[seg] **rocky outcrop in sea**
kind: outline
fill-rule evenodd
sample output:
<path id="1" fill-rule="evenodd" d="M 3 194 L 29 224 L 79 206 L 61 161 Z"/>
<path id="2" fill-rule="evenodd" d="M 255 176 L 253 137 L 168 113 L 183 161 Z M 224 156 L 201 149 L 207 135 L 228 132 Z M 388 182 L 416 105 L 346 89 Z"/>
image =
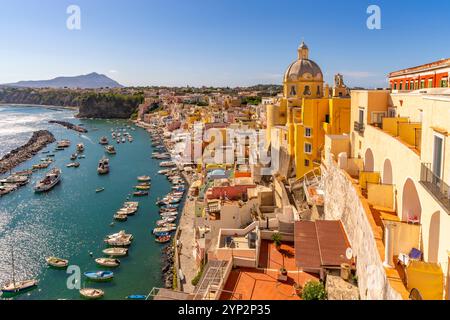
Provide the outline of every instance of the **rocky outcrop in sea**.
<path id="1" fill-rule="evenodd" d="M 0 159 L 0 174 L 4 174 L 18 165 L 30 159 L 46 146 L 51 143 L 56 142 L 55 138 L 51 132 L 47 130 L 40 130 L 34 132 L 32 136 L 27 143 L 11 151 Z"/>
<path id="2" fill-rule="evenodd" d="M 71 130 L 73 130 L 82 133 L 87 133 L 88 131 L 88 130 L 80 126 L 75 125 L 69 122 L 64 121 L 50 120 L 49 123 L 52 124 L 58 124 L 63 126 Z"/>

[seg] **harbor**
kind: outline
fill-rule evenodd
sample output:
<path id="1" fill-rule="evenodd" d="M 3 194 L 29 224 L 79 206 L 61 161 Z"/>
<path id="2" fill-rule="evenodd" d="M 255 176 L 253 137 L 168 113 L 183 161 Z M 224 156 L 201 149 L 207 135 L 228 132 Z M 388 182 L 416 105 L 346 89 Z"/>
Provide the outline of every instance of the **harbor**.
<path id="1" fill-rule="evenodd" d="M 139 297 L 146 296 L 154 286 L 164 286 L 163 271 L 170 268 L 167 251 L 178 220 L 177 212 L 183 207 L 185 190 L 184 181 L 177 173 L 171 161 L 160 159 L 152 159 L 152 153 L 162 151 L 151 144 L 148 132 L 125 120 L 80 120 L 74 118 L 74 112 L 69 110 L 58 111 L 35 107 L 31 110 L 36 113 L 36 118 L 49 112 L 54 120 L 69 121 L 86 129 L 88 134 L 69 130 L 61 125 L 48 123 L 48 114 L 32 125 L 34 129 L 47 129 L 53 133 L 57 142 L 50 144 L 31 159 L 14 168 L 11 172 L 30 173 L 27 183 L 10 193 L 0 197 L 0 249 L 6 253 L 14 251 L 14 270 L 16 281 L 30 279 L 38 280 L 37 287 L 23 294 L 17 295 L 13 299 L 78 299 L 91 295 L 98 297 L 103 293 L 102 299 L 124 299 L 130 296 Z M 80 287 L 86 290 L 69 289 L 66 283 L 69 276 L 64 270 L 51 267 L 49 262 L 59 263 L 66 260 L 69 266 L 78 266 L 81 272 Z M 57 182 L 44 192 L 36 192 L 35 187 L 54 168 L 62 169 Z M 0 260 L 0 285 L 11 282 L 12 265 L 8 253 Z M 110 271 L 112 280 L 98 283 L 93 281 L 84 273 Z M 119 244 L 127 248 L 128 254 L 122 257 L 111 257 L 106 250 Z M 103 175 L 97 172 L 99 161 L 104 158 L 109 160 L 109 171 Z M 125 141 L 116 142 L 112 137 L 113 132 L 117 133 L 119 129 L 129 133 Z M 130 243 L 121 243 L 121 230 L 133 236 Z M 3 106 L 2 110 L 21 113 L 19 108 Z M 49 164 L 46 168 L 31 170 L 33 165 Z M 108 145 L 100 144 L 102 137 L 107 137 Z M 167 175 L 158 173 L 161 169 L 168 169 Z M 11 177 L 11 173 L 5 173 L 0 179 Z M 115 146 L 113 154 L 106 145 Z M 114 246 L 109 246 L 108 236 Z M 68 166 L 77 162 L 78 166 Z"/>

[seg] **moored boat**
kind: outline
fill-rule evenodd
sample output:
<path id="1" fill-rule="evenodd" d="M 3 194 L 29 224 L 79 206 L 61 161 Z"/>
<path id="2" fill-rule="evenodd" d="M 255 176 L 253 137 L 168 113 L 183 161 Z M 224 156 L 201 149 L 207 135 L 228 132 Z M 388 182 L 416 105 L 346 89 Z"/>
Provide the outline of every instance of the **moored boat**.
<path id="1" fill-rule="evenodd" d="M 34 188 L 35 193 L 36 192 L 43 192 L 47 191 L 51 189 L 60 181 L 62 172 L 59 168 L 54 168 L 47 173 L 44 178 L 38 182 Z"/>
<path id="2" fill-rule="evenodd" d="M 4 295 L 11 294 L 16 294 L 24 292 L 29 290 L 32 289 L 37 286 L 38 282 L 39 281 L 32 279 L 34 280 L 14 281 L 12 282 L 7 284 L 0 288 L 0 290 Z"/>
<path id="3" fill-rule="evenodd" d="M 171 235 L 163 235 L 165 236 L 160 236 L 155 238 L 155 241 L 162 244 L 165 243 L 169 242 L 171 239 Z"/>
<path id="4" fill-rule="evenodd" d="M 115 274 L 111 271 L 87 271 L 89 272 L 84 272 L 84 276 L 88 278 L 89 280 L 94 281 L 100 282 L 109 281 L 113 279 L 114 275 Z"/>
<path id="5" fill-rule="evenodd" d="M 99 161 L 97 169 L 98 174 L 105 174 L 109 173 L 109 159 L 104 157 Z"/>
<path id="6" fill-rule="evenodd" d="M 126 256 L 128 253 L 128 249 L 126 248 L 120 248 L 115 247 L 111 248 L 108 248 L 103 250 L 102 252 L 107 255 L 111 256 L 120 257 Z"/>
<path id="7" fill-rule="evenodd" d="M 138 197 L 145 196 L 146 196 L 150 193 L 146 191 L 136 191 L 138 192 L 134 192 L 133 195 L 134 196 Z"/>
<path id="8" fill-rule="evenodd" d="M 124 214 L 116 214 L 113 216 L 114 220 L 120 221 L 124 222 L 122 221 L 127 221 L 128 217 L 128 215 Z"/>
<path id="9" fill-rule="evenodd" d="M 77 144 L 76 148 L 78 153 L 79 151 L 80 153 L 84 151 L 85 149 L 84 144 L 82 143 L 78 143 L 80 144 Z"/>
<path id="10" fill-rule="evenodd" d="M 103 187 L 99 188 L 97 188 L 96 191 L 96 193 L 99 193 L 104 191 L 106 189 Z"/>
<path id="11" fill-rule="evenodd" d="M 74 167 L 72 168 L 77 168 L 81 165 L 80 164 L 79 162 L 74 162 L 67 164 L 66 167 L 70 168 Z"/>
<path id="12" fill-rule="evenodd" d="M 120 266 L 120 260 L 113 258 L 99 258 L 95 259 L 95 261 L 97 264 L 104 267 L 108 267 L 112 268 Z"/>
<path id="13" fill-rule="evenodd" d="M 151 181 L 151 177 L 149 176 L 141 176 L 137 177 L 137 180 L 140 182 L 147 182 Z"/>
<path id="14" fill-rule="evenodd" d="M 55 257 L 50 257 L 46 258 L 46 261 L 49 266 L 56 268 L 65 268 L 68 266 L 69 262 L 68 260 Z"/>
<path id="15" fill-rule="evenodd" d="M 108 138 L 106 136 L 102 136 L 99 141 L 99 144 L 103 145 L 107 145 L 108 143 Z"/>
<path id="16" fill-rule="evenodd" d="M 109 145 L 105 147 L 105 151 L 109 154 L 115 154 L 117 153 L 114 147 L 115 146 Z"/>
<path id="17" fill-rule="evenodd" d="M 89 288 L 84 288 L 79 291 L 81 296 L 86 299 L 94 300 L 102 298 L 104 295 L 104 291 L 99 289 Z"/>

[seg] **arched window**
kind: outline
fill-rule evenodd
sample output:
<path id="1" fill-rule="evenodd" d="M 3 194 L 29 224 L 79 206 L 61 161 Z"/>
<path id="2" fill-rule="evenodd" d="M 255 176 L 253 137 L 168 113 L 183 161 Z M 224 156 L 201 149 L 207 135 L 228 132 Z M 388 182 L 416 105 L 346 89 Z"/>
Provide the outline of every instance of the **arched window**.
<path id="1" fill-rule="evenodd" d="M 303 94 L 304 95 L 308 96 L 312 94 L 311 93 L 310 86 L 305 86 Z"/>
<path id="2" fill-rule="evenodd" d="M 296 94 L 296 87 L 295 86 L 291 86 L 290 93 L 291 96 L 295 96 Z"/>

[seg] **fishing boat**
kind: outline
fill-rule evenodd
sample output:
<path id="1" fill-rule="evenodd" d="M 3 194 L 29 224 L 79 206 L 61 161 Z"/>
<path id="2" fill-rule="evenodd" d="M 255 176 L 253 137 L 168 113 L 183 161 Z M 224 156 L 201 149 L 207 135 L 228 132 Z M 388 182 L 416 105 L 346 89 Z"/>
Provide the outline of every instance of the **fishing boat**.
<path id="1" fill-rule="evenodd" d="M 54 168 L 47 173 L 44 178 L 38 182 L 34 188 L 35 193 L 36 192 L 43 192 L 48 191 L 51 189 L 60 181 L 62 172 L 59 168 Z"/>
<path id="2" fill-rule="evenodd" d="M 116 214 L 113 216 L 114 220 L 120 221 L 122 222 L 127 221 L 128 217 L 128 215 L 124 214 Z"/>
<path id="3" fill-rule="evenodd" d="M 106 136 L 102 136 L 99 141 L 99 144 L 103 145 L 107 145 L 108 143 L 108 138 Z"/>
<path id="4" fill-rule="evenodd" d="M 109 145 L 105 147 L 105 151 L 109 154 L 116 154 L 116 151 L 114 147 L 115 146 Z"/>
<path id="5" fill-rule="evenodd" d="M 126 256 L 128 253 L 128 249 L 126 248 L 120 248 L 115 247 L 111 248 L 108 248 L 103 250 L 102 252 L 107 255 L 111 256 L 120 257 Z"/>
<path id="6" fill-rule="evenodd" d="M 88 278 L 89 280 L 99 282 L 109 281 L 113 279 L 114 275 L 115 274 L 111 271 L 87 271 L 89 272 L 84 272 L 84 276 Z"/>
<path id="7" fill-rule="evenodd" d="M 78 143 L 80 144 L 77 144 L 76 148 L 78 153 L 79 151 L 80 153 L 84 151 L 85 149 L 84 144 L 82 143 Z"/>
<path id="8" fill-rule="evenodd" d="M 69 262 L 68 260 L 55 257 L 50 257 L 46 258 L 46 261 L 49 266 L 56 268 L 65 268 L 68 266 Z"/>
<path id="9" fill-rule="evenodd" d="M 120 266 L 120 260 L 113 258 L 99 258 L 95 259 L 95 261 L 100 266 L 112 268 Z"/>
<path id="10" fill-rule="evenodd" d="M 12 281 L 9 283 L 5 285 L 0 288 L 0 292 L 4 295 L 13 295 L 25 292 L 34 288 L 38 285 L 38 281 L 34 279 L 20 281 L 16 281 L 15 277 L 15 273 L 14 254 L 13 248 L 11 245 L 12 277 Z"/>
<path id="11" fill-rule="evenodd" d="M 101 299 L 104 295 L 104 291 L 99 289 L 89 288 L 84 288 L 79 290 L 80 294 L 83 298 L 91 300 Z"/>
<path id="12" fill-rule="evenodd" d="M 130 295 L 126 297 L 126 299 L 131 300 L 146 300 L 147 298 L 147 296 L 145 295 Z"/>
<path id="13" fill-rule="evenodd" d="M 149 176 L 141 176 L 137 177 L 137 180 L 140 182 L 147 182 L 151 181 L 151 177 Z"/>
<path id="14" fill-rule="evenodd" d="M 107 236 L 106 239 L 116 239 L 131 240 L 129 241 L 133 240 L 133 236 L 132 234 L 128 234 L 124 231 L 126 230 L 122 230 L 117 233 L 112 234 Z"/>
<path id="15" fill-rule="evenodd" d="M 121 215 L 130 216 L 135 215 L 136 211 L 137 213 L 137 208 L 131 208 L 126 207 L 119 209 L 116 213 L 117 215 Z"/>
<path id="16" fill-rule="evenodd" d="M 64 139 L 60 141 L 57 144 L 57 149 L 64 149 L 70 147 L 71 143 L 69 140 Z"/>
<path id="17" fill-rule="evenodd" d="M 30 176 L 34 173 L 33 172 L 32 170 L 24 170 L 16 172 L 12 175 L 17 176 Z"/>
<path id="18" fill-rule="evenodd" d="M 161 213 L 165 213 L 176 212 L 177 210 L 177 208 L 160 208 L 159 212 Z"/>
<path id="19" fill-rule="evenodd" d="M 130 240 L 122 239 L 105 239 L 105 242 L 110 246 L 123 247 L 127 247 L 131 245 L 131 241 Z"/>
<path id="20" fill-rule="evenodd" d="M 177 219 L 176 218 L 175 216 L 171 217 L 165 217 L 164 219 L 160 220 L 159 219 L 156 223 L 156 226 L 159 227 L 165 226 L 169 223 L 173 222 Z"/>
<path id="21" fill-rule="evenodd" d="M 25 175 L 23 175 L 13 174 L 4 179 L 0 180 L 0 184 L 13 184 L 18 186 L 22 186 L 26 185 L 29 181 L 29 177 Z"/>
<path id="22" fill-rule="evenodd" d="M 157 227 L 153 229 L 153 234 L 158 234 L 170 232 L 176 230 L 176 226 L 168 226 L 164 227 Z"/>
<path id="23" fill-rule="evenodd" d="M 171 161 L 164 161 L 160 163 L 160 166 L 163 167 L 171 167 L 175 166 L 175 162 Z"/>
<path id="24" fill-rule="evenodd" d="M 160 236 L 155 238 L 155 241 L 162 244 L 165 243 L 169 242 L 171 239 L 171 235 L 163 235 L 165 236 Z"/>
<path id="25" fill-rule="evenodd" d="M 133 196 L 139 197 L 144 196 L 146 196 L 150 193 L 146 191 L 136 191 L 138 192 L 133 192 Z"/>
<path id="26" fill-rule="evenodd" d="M 16 185 L 9 185 L 7 186 L 0 186 L 0 196 L 6 195 L 18 189 L 18 186 Z"/>
<path id="27" fill-rule="evenodd" d="M 150 185 L 144 185 L 146 186 L 142 185 L 135 186 L 135 189 L 138 190 L 148 190 L 150 189 Z"/>
<path id="28" fill-rule="evenodd" d="M 81 165 L 80 164 L 79 162 L 74 162 L 67 164 L 66 167 L 70 168 L 74 167 L 72 168 L 77 168 Z"/>
<path id="29" fill-rule="evenodd" d="M 105 174 L 109 173 L 109 159 L 104 157 L 101 160 L 100 158 L 97 169 L 98 174 Z"/>
<path id="30" fill-rule="evenodd" d="M 163 219 L 167 218 L 176 217 L 178 216 L 178 213 L 177 212 L 174 212 L 170 213 L 164 213 L 160 214 L 161 218 Z"/>
<path id="31" fill-rule="evenodd" d="M 106 189 L 104 187 L 100 187 L 102 188 L 98 188 L 95 190 L 97 194 L 98 193 L 102 192 Z"/>
<path id="32" fill-rule="evenodd" d="M 179 204 L 165 204 L 167 205 L 163 205 L 162 208 L 169 209 L 178 208 L 179 206 Z"/>

